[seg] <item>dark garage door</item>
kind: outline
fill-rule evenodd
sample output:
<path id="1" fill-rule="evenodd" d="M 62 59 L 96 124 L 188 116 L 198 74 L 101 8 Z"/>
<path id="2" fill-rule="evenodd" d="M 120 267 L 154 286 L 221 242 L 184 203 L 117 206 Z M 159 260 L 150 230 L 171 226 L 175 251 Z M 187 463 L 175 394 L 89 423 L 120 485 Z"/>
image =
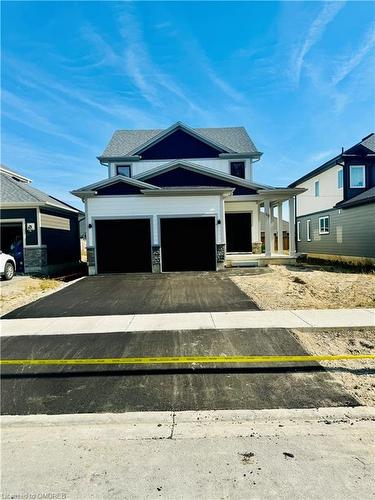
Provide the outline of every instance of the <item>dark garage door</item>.
<path id="1" fill-rule="evenodd" d="M 97 220 L 95 224 L 96 234 L 97 269 L 98 273 L 117 273 L 140 272 L 151 272 L 151 252 L 150 219 L 120 219 L 118 220 Z"/>
<path id="2" fill-rule="evenodd" d="M 216 270 L 216 256 L 215 219 L 212 217 L 197 217 L 193 218 L 169 218 L 161 219 L 161 247 L 162 271 L 166 272 L 177 271 L 193 271 Z"/>

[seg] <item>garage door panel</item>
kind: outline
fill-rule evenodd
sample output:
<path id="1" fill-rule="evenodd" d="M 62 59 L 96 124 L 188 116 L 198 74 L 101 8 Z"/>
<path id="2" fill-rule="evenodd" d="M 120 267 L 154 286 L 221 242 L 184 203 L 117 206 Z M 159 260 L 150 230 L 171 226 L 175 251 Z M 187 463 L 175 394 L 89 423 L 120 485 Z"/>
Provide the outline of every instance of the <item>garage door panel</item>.
<path id="1" fill-rule="evenodd" d="M 151 250 L 150 219 L 119 219 L 117 220 L 97 220 L 95 224 L 96 232 L 96 249 L 98 273 L 117 273 L 140 272 L 151 272 Z"/>
<path id="2" fill-rule="evenodd" d="M 181 271 L 193 271 L 216 270 L 216 250 L 215 219 L 212 217 L 194 217 L 190 218 L 169 218 L 161 219 L 160 227 L 161 233 L 161 247 L 162 271 L 166 272 Z"/>

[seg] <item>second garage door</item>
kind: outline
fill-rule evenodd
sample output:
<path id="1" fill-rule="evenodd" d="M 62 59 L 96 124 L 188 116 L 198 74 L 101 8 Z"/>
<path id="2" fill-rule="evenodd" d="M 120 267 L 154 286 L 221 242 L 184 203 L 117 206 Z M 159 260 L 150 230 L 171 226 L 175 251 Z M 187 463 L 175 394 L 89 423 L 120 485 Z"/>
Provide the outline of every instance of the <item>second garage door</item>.
<path id="1" fill-rule="evenodd" d="M 115 220 L 97 220 L 95 224 L 96 238 L 97 272 L 102 273 L 151 272 L 151 252 L 150 219 L 117 219 Z"/>
<path id="2" fill-rule="evenodd" d="M 181 271 L 193 271 L 216 270 L 216 252 L 215 221 L 214 217 L 193 217 L 191 218 L 165 218 L 160 220 L 161 240 L 161 245 L 162 271 L 166 272 Z"/>

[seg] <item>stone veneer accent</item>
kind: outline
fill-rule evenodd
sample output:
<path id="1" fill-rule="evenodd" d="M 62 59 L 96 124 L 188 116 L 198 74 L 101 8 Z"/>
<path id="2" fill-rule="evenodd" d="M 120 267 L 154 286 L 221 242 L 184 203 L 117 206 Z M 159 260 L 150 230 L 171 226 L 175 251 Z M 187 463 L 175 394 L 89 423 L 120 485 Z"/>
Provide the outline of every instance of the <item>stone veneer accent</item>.
<path id="1" fill-rule="evenodd" d="M 24 269 L 25 273 L 34 272 L 42 272 L 46 269 L 47 263 L 47 246 L 33 247 L 27 247 L 27 245 L 24 249 Z"/>
<path id="2" fill-rule="evenodd" d="M 255 254 L 261 254 L 262 252 L 262 242 L 253 242 L 252 245 L 252 253 Z"/>
<path id="3" fill-rule="evenodd" d="M 88 266 L 95 266 L 95 248 L 93 247 L 87 247 L 87 262 Z"/>
<path id="4" fill-rule="evenodd" d="M 217 253 L 217 263 L 221 263 L 225 261 L 225 249 L 226 245 L 224 244 L 218 244 L 216 245 Z"/>
<path id="5" fill-rule="evenodd" d="M 160 264 L 161 260 L 160 246 L 156 245 L 154 246 L 152 246 L 152 272 L 155 273 L 160 273 L 161 269 L 161 268 Z"/>

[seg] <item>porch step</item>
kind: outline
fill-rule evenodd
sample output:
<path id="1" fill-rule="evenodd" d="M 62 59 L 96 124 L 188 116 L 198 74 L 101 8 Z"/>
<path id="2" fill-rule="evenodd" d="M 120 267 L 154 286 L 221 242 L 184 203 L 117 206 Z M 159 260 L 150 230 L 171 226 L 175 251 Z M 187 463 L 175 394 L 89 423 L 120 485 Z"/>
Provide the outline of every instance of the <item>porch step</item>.
<path id="1" fill-rule="evenodd" d="M 227 267 L 231 267 L 229 268 L 236 267 L 259 267 L 259 262 L 256 260 L 243 261 L 237 260 L 226 260 L 225 265 Z"/>

